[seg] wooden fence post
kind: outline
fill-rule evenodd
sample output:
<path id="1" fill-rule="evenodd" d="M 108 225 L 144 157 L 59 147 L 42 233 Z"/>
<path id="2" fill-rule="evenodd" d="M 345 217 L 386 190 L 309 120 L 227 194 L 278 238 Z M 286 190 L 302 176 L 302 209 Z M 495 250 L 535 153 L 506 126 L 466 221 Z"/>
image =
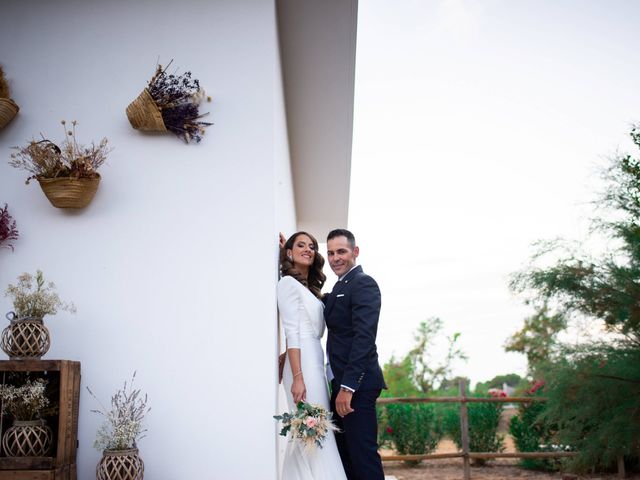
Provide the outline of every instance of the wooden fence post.
<path id="1" fill-rule="evenodd" d="M 620 479 L 626 478 L 626 474 L 624 460 L 624 456 L 620 454 L 617 458 L 618 476 L 618 478 L 622 478 Z"/>
<path id="2" fill-rule="evenodd" d="M 466 401 L 466 379 L 459 379 L 459 394 L 461 398 L 460 411 L 461 433 L 461 438 L 463 458 L 463 466 L 464 472 L 463 476 L 464 480 L 470 480 L 470 469 L 469 446 L 469 430 L 468 407 Z"/>

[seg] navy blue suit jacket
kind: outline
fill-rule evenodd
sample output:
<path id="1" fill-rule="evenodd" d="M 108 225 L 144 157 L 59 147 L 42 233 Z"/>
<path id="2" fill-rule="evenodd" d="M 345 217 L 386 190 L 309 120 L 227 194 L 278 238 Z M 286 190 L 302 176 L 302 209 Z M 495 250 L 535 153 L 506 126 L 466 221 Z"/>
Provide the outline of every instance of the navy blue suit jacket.
<path id="1" fill-rule="evenodd" d="M 379 288 L 374 279 L 363 272 L 361 266 L 356 266 L 343 279 L 334 286 L 333 291 L 324 297 L 325 305 L 324 315 L 328 331 L 327 346 L 327 354 L 333 374 L 338 385 L 344 385 L 356 390 L 376 390 L 386 388 L 381 369 L 378 362 L 377 348 L 375 343 L 381 304 L 381 296 Z"/>

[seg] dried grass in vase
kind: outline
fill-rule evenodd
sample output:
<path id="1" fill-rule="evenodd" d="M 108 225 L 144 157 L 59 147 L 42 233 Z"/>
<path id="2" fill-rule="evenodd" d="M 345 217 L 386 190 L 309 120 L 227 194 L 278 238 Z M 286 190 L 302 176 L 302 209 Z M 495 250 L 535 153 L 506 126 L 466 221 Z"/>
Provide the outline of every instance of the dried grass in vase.
<path id="1" fill-rule="evenodd" d="M 212 99 L 206 96 L 197 79 L 192 79 L 191 72 L 188 71 L 180 75 L 166 73 L 172 61 L 167 66 L 157 65 L 155 74 L 150 80 L 147 88 L 127 108 L 127 115 L 133 127 L 137 129 L 149 131 L 171 131 L 187 143 L 193 140 L 200 142 L 205 132 L 205 127 L 212 124 L 199 120 L 209 113 L 199 114 L 199 106 L 205 97 L 209 103 Z"/>

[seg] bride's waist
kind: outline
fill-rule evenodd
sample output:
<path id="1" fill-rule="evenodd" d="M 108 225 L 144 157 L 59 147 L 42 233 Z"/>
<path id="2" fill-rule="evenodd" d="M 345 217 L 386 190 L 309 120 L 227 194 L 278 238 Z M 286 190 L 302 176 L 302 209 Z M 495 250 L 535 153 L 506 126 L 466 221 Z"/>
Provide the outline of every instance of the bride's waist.
<path id="1" fill-rule="evenodd" d="M 318 341 L 321 339 L 321 336 L 318 336 L 318 334 L 314 332 L 304 333 L 300 332 L 299 336 L 301 340 L 304 339 L 306 340 L 311 339 Z"/>

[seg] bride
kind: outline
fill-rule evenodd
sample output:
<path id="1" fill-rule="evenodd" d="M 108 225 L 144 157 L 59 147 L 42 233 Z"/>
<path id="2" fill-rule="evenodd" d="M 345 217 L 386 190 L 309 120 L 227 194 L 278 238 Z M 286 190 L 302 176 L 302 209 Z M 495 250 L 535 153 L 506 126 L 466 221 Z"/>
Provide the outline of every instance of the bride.
<path id="1" fill-rule="evenodd" d="M 323 406 L 326 410 L 330 411 L 328 388 L 324 367 L 325 363 L 321 340 L 325 327 L 321 297 L 321 290 L 326 278 L 322 271 L 324 259 L 318 252 L 318 244 L 315 238 L 305 232 L 297 232 L 285 242 L 280 255 L 280 268 L 282 277 L 277 286 L 278 309 L 285 333 L 287 344 L 286 358 L 283 373 L 283 378 L 289 409 L 294 410 L 298 401 L 302 401 Z M 307 450 L 298 442 L 289 442 L 283 463 L 282 480 L 347 480 L 337 448 L 333 432 L 329 431 L 322 448 Z"/>

